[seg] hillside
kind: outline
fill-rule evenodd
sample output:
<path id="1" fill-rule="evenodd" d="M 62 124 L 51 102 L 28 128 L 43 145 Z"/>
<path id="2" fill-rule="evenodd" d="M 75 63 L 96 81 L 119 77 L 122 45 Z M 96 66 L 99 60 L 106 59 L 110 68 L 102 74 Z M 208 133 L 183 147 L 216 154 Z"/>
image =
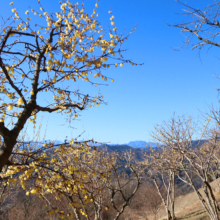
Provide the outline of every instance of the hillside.
<path id="1" fill-rule="evenodd" d="M 195 192 L 192 192 L 185 195 L 177 197 L 176 200 L 175 204 L 176 216 L 178 220 L 180 219 L 183 220 L 208 220 L 209 218 L 205 210 L 197 196 Z M 216 184 L 216 182 L 212 182 L 211 185 L 215 190 L 215 195 L 219 203 L 220 203 L 220 192 L 217 187 Z M 165 220 L 166 218 L 164 217 L 165 215 L 166 214 L 164 209 L 161 209 L 158 216 L 159 218 L 157 219 Z M 204 193 L 202 189 L 199 190 L 202 195 L 204 195 Z M 219 184 L 220 183 L 220 179 L 218 179 Z M 152 219 L 154 219 L 149 216 L 150 217 L 149 220 Z"/>

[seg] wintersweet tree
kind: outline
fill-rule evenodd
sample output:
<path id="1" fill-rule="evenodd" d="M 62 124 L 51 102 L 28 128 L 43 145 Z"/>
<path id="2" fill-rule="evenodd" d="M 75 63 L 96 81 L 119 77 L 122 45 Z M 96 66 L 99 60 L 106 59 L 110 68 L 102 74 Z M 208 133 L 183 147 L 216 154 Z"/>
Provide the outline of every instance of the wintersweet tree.
<path id="1" fill-rule="evenodd" d="M 220 13 L 219 15 L 220 2 L 214 0 L 211 4 L 211 1 L 208 6 L 202 9 L 198 8 L 195 8 L 179 0 L 177 0 L 177 2 L 184 6 L 184 15 L 188 17 L 187 21 L 180 22 L 171 26 L 178 28 L 180 28 L 182 33 L 185 35 L 185 41 L 183 46 L 187 46 L 191 44 L 193 50 L 194 49 L 198 48 L 199 52 L 205 47 L 211 48 L 212 46 L 216 47 L 220 47 L 220 44 L 218 40 L 218 36 L 220 35 L 219 30 L 220 26 L 219 19 Z"/>
<path id="2" fill-rule="evenodd" d="M 94 78 L 100 78 L 105 81 L 109 80 L 114 81 L 114 80 L 104 75 L 103 71 L 111 67 L 123 66 L 124 62 L 134 65 L 134 63 L 123 58 L 122 53 L 126 50 L 122 49 L 122 45 L 127 38 L 132 32 L 126 36 L 117 32 L 112 12 L 110 10 L 110 27 L 109 31 L 103 29 L 99 20 L 97 10 L 99 5 L 96 3 L 92 14 L 90 15 L 85 12 L 84 4 L 74 4 L 67 0 L 59 2 L 61 11 L 49 13 L 41 4 L 39 0 L 39 8 L 33 8 L 23 12 L 20 14 L 11 1 L 13 15 L 6 20 L 3 20 L 0 29 L 0 78 L 1 82 L 0 89 L 1 94 L 0 101 L 0 134 L 2 137 L 2 143 L 0 149 L 0 171 L 6 165 L 11 163 L 9 159 L 17 142 L 18 137 L 28 120 L 32 121 L 35 125 L 39 112 L 44 112 L 60 114 L 66 114 L 72 119 L 78 116 L 77 112 L 89 107 L 101 104 L 103 100 L 100 94 L 94 97 L 88 94 L 84 94 L 78 90 L 73 89 L 76 81 L 83 80 L 95 86 L 99 85 L 100 80 L 93 81 Z M 40 97 L 46 95 L 51 98 L 49 103 L 45 104 Z M 37 20 L 34 16 L 38 16 Z"/>
<path id="3" fill-rule="evenodd" d="M 43 201 L 38 207 L 44 204 L 48 207 L 39 214 L 53 215 L 62 219 L 78 219 L 96 220 L 109 218 L 116 220 L 123 214 L 132 201 L 142 184 L 143 168 L 135 159 L 134 153 L 127 153 L 120 155 L 115 152 L 109 152 L 102 147 L 102 151 L 97 148 L 90 146 L 84 142 L 82 146 L 78 142 L 73 145 L 62 145 L 59 147 L 55 146 L 51 143 L 48 147 L 28 151 L 27 144 L 24 145 L 25 149 L 21 151 L 22 146 L 13 151 L 13 164 L 4 169 L 1 174 L 0 185 L 0 196 L 3 207 L 0 207 L 3 211 L 0 216 L 6 215 L 8 208 L 3 204 L 8 202 L 10 197 L 10 193 L 13 192 L 21 186 L 27 196 L 31 196 L 30 201 L 33 197 L 39 202 L 38 196 Z M 31 208 L 29 208 L 25 211 L 32 213 Z M 39 144 L 36 142 L 32 143 L 32 145 Z M 33 207 L 33 202 L 29 201 Z M 31 146 L 35 149 L 37 146 Z"/>
<path id="4" fill-rule="evenodd" d="M 151 179 L 159 196 L 166 212 L 166 216 L 168 220 L 172 219 L 176 219 L 175 214 L 175 184 L 176 174 L 179 170 L 178 161 L 180 160 L 180 156 L 173 149 L 166 145 L 157 145 L 159 146 L 155 149 L 151 149 L 151 153 L 149 154 L 146 153 L 145 156 L 146 160 L 142 162 L 144 163 L 142 164 L 146 164 L 146 176 Z M 156 132 L 156 134 L 151 135 L 157 140 L 158 140 L 161 134 Z"/>
<path id="5" fill-rule="evenodd" d="M 183 117 L 173 118 L 169 121 L 165 122 L 161 125 L 156 127 L 154 135 L 155 139 L 166 147 L 170 152 L 159 159 L 164 160 L 163 164 L 170 162 L 170 157 L 174 161 L 168 169 L 172 168 L 175 173 L 176 178 L 186 185 L 190 186 L 194 190 L 196 195 L 206 211 L 210 219 L 219 220 L 219 216 L 220 208 L 215 194 L 214 185 L 210 184 L 211 181 L 219 182 L 217 180 L 219 169 L 219 125 L 216 126 L 215 121 L 212 120 L 210 115 L 201 125 L 197 125 L 190 117 Z M 196 183 L 199 180 L 203 188 L 199 189 Z M 168 181 L 170 178 L 167 174 Z M 195 137 L 198 140 L 194 141 Z M 172 187 L 171 183 L 169 187 Z"/>

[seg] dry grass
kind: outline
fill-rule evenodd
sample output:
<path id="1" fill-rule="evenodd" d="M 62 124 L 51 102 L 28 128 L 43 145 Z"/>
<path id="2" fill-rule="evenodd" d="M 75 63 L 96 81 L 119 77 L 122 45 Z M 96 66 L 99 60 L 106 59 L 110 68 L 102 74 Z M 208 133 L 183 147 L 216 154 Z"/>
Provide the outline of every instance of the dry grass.
<path id="1" fill-rule="evenodd" d="M 186 220 L 208 220 L 209 218 L 204 208 L 198 198 L 195 192 L 193 192 L 176 198 L 175 206 L 176 214 L 177 219 Z M 214 189 L 214 193 L 219 203 L 220 201 L 220 193 L 217 188 L 215 182 L 211 183 L 211 184 Z M 164 217 L 166 216 L 165 209 L 161 209 L 160 213 L 159 214 L 161 220 L 163 219 L 167 219 Z M 204 195 L 203 190 L 201 189 L 199 190 L 202 195 Z M 220 180 L 218 180 L 219 181 L 220 183 Z M 151 219 L 153 218 L 148 218 Z"/>

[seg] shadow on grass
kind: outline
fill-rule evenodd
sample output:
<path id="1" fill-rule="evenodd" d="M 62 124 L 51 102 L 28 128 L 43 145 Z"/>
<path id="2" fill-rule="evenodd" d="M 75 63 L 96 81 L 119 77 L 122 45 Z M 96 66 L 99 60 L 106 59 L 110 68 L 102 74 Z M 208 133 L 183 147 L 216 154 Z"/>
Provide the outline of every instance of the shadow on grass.
<path id="1" fill-rule="evenodd" d="M 187 213 L 184 217 L 176 218 L 179 220 L 186 220 L 184 219 L 191 220 L 198 220 L 196 219 L 200 220 L 204 220 L 209 218 L 208 217 L 206 213 L 206 211 L 197 210 L 199 211 L 192 212 L 188 214 Z"/>

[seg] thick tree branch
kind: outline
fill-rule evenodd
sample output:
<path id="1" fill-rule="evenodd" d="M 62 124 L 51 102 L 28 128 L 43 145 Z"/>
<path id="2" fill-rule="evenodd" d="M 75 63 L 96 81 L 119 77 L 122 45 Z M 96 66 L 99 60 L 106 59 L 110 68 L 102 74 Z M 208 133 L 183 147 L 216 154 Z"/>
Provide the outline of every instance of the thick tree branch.
<path id="1" fill-rule="evenodd" d="M 43 111 L 51 113 L 58 110 L 63 109 L 63 107 L 68 108 L 78 108 L 79 110 L 83 110 L 85 109 L 84 104 L 82 107 L 76 104 L 64 104 L 66 105 L 62 105 L 62 107 L 49 108 L 47 107 L 42 107 L 38 105 L 36 105 L 36 109 L 39 111 Z"/>
<path id="2" fill-rule="evenodd" d="M 0 135 L 3 137 L 8 137 L 9 139 L 10 135 L 10 131 L 4 126 L 4 122 L 0 122 Z"/>

